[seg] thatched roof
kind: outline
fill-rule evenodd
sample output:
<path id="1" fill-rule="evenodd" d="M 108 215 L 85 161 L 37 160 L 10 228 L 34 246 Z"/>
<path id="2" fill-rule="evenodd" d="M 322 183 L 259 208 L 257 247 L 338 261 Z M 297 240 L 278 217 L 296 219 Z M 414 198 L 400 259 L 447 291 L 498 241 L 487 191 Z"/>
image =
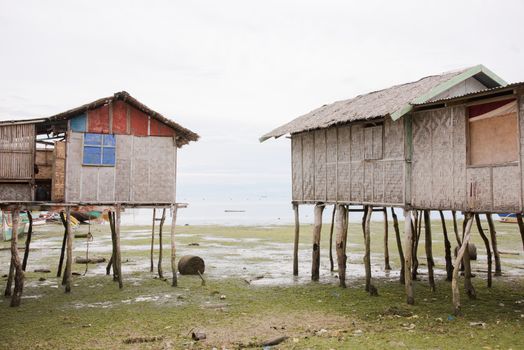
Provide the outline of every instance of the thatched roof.
<path id="1" fill-rule="evenodd" d="M 113 101 L 120 100 L 125 102 L 143 112 L 151 117 L 156 119 L 165 124 L 176 131 L 177 139 L 177 145 L 180 147 L 192 141 L 196 141 L 199 139 L 199 135 L 171 120 L 165 117 L 159 113 L 149 108 L 137 100 L 125 91 L 118 92 L 111 96 L 100 99 L 52 116 L 47 119 L 52 120 L 65 120 L 83 113 L 90 110 L 112 103 Z"/>
<path id="2" fill-rule="evenodd" d="M 412 109 L 414 104 L 428 101 L 457 84 L 469 78 L 474 77 L 488 87 L 494 87 L 507 84 L 484 66 L 479 65 L 464 69 L 426 77 L 414 82 L 393 86 L 389 88 L 354 97 L 350 99 L 336 102 L 316 109 L 283 125 L 264 135 L 260 138 L 261 142 L 273 137 L 277 138 L 283 135 L 324 128 L 338 124 L 361 120 L 366 120 L 388 116 L 395 120 L 401 117 Z"/>

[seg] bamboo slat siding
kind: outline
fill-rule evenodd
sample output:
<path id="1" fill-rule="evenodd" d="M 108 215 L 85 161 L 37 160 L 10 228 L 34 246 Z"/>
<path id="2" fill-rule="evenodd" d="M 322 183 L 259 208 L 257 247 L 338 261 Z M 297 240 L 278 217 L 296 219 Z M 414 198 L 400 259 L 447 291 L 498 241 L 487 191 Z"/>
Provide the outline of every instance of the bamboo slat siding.
<path id="1" fill-rule="evenodd" d="M 292 135 L 292 172 L 293 200 L 307 202 L 319 201 L 326 202 L 351 202 L 356 203 L 369 202 L 398 204 L 403 203 L 404 183 L 404 131 L 403 123 L 385 120 L 383 125 L 365 128 L 363 124 L 358 124 L 334 127 L 316 131 L 297 134 Z"/>
<path id="2" fill-rule="evenodd" d="M 20 125 L 10 125 L 0 126 L 0 179 L 23 180 L 29 180 L 32 178 L 34 169 L 34 160 L 35 130 L 33 124 L 22 124 Z"/>

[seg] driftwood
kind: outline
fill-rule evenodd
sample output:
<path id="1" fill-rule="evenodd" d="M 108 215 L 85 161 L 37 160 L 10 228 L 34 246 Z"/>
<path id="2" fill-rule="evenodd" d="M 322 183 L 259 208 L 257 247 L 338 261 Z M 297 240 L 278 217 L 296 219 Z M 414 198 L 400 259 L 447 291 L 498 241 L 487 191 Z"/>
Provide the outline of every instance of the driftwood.
<path id="1" fill-rule="evenodd" d="M 499 255 L 497 240 L 495 226 L 492 217 L 491 213 L 486 213 L 486 217 L 488 224 L 493 252 L 495 263 L 495 276 L 501 276 L 502 272 L 501 270 L 500 253 Z"/>
<path id="2" fill-rule="evenodd" d="M 404 210 L 405 224 L 405 253 L 404 257 L 405 275 L 405 285 L 407 301 L 408 304 L 414 304 L 414 298 L 412 278 L 411 269 L 412 259 L 413 243 L 413 235 L 412 214 L 412 210 Z"/>
<path id="3" fill-rule="evenodd" d="M 453 271 L 453 267 L 451 253 L 451 244 L 448 237 L 448 233 L 446 224 L 443 212 L 442 210 L 439 210 L 443 231 L 445 248 L 446 273 L 447 277 L 446 278 L 447 282 L 452 280 Z"/>
<path id="4" fill-rule="evenodd" d="M 294 241 L 293 262 L 293 274 L 294 276 L 298 276 L 298 259 L 299 237 L 300 228 L 299 223 L 299 209 L 298 204 L 294 203 L 293 204 L 294 215 L 295 223 Z"/>
<path id="5" fill-rule="evenodd" d="M 404 278 L 405 268 L 404 256 L 403 251 L 399 228 L 398 219 L 393 207 L 391 207 L 391 211 L 396 240 L 397 246 L 399 253 L 399 257 L 401 265 L 400 275 L 399 280 L 401 284 L 404 284 L 405 282 Z"/>
<path id="6" fill-rule="evenodd" d="M 492 258 L 491 249 L 490 245 L 489 240 L 485 234 L 481 224 L 479 214 L 475 214 L 475 219 L 478 231 L 485 245 L 486 250 L 487 254 L 488 267 L 487 280 L 487 284 L 488 288 L 491 288 L 492 284 Z"/>
<path id="7" fill-rule="evenodd" d="M 75 257 L 75 258 L 74 262 L 78 264 L 96 264 L 105 262 L 107 260 L 103 257 L 88 258 L 82 257 Z"/>
<path id="8" fill-rule="evenodd" d="M 435 291 L 434 270 L 434 262 L 432 252 L 432 236 L 431 232 L 430 211 L 428 210 L 424 210 L 423 213 L 425 228 L 425 247 L 427 260 L 428 276 L 429 283 L 431 291 Z"/>
<path id="9" fill-rule="evenodd" d="M 346 250 L 348 227 L 348 215 L 347 211 L 346 206 L 342 205 L 336 205 L 339 207 L 336 211 L 336 248 L 338 268 L 338 273 L 340 286 L 346 288 L 346 267 L 347 259 Z"/>
<path id="10" fill-rule="evenodd" d="M 35 269 L 34 272 L 37 273 L 49 273 L 52 271 L 48 269 Z"/>
<path id="11" fill-rule="evenodd" d="M 197 256 L 190 255 L 186 255 L 181 257 L 178 263 L 178 270 L 181 275 L 196 275 L 203 274 L 205 270 L 205 263 L 203 259 Z"/>
<path id="12" fill-rule="evenodd" d="M 331 220 L 330 232 L 329 239 L 329 253 L 330 267 L 330 271 L 333 272 L 334 270 L 334 265 L 332 249 L 333 245 L 333 236 L 335 220 L 335 217 L 337 205 L 334 205 L 333 208 Z"/>
<path id="13" fill-rule="evenodd" d="M 324 208 L 324 204 L 319 203 L 315 205 L 314 212 L 313 240 L 312 259 L 312 264 L 311 279 L 314 281 L 319 281 L 320 256 L 320 243 L 322 223 L 322 215 Z"/>
<path id="14" fill-rule="evenodd" d="M 386 271 L 392 270 L 391 269 L 389 258 L 388 235 L 389 237 L 388 227 L 388 223 L 387 208 L 385 207 L 383 208 L 384 220 L 384 267 Z"/>
<path id="15" fill-rule="evenodd" d="M 31 211 L 27 211 L 28 221 L 29 219 L 29 225 L 28 232 L 26 238 L 24 255 L 22 265 L 22 270 L 26 272 L 26 268 L 30 249 L 30 245 L 32 236 L 33 228 L 33 220 L 32 216 Z"/>

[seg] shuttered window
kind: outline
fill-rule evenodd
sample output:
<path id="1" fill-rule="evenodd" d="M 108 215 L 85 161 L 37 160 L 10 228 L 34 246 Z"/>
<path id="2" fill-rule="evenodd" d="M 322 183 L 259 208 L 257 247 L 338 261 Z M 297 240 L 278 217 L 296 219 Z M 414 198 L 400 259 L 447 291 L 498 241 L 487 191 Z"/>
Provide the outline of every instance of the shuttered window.
<path id="1" fill-rule="evenodd" d="M 83 165 L 115 166 L 115 150 L 116 142 L 115 135 L 105 134 L 84 133 L 83 160 Z"/>

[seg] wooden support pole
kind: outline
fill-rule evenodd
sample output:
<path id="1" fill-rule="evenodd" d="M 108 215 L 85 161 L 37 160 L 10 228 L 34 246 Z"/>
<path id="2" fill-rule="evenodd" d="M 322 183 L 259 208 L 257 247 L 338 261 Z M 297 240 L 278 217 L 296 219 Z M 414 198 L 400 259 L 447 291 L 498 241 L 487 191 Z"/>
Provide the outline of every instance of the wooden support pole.
<path id="1" fill-rule="evenodd" d="M 299 237 L 300 228 L 299 217 L 299 207 L 297 203 L 293 203 L 294 216 L 295 222 L 294 241 L 293 262 L 293 274 L 294 276 L 298 276 L 298 259 Z"/>
<path id="2" fill-rule="evenodd" d="M 497 240 L 495 226 L 492 217 L 491 213 L 486 213 L 486 217 L 488 224 L 490 234 L 491 242 L 495 263 L 495 276 L 501 276 L 501 270 L 500 253 L 499 255 Z"/>
<path id="3" fill-rule="evenodd" d="M 119 288 L 122 289 L 123 287 L 123 280 L 121 262 L 120 236 L 121 213 L 121 207 L 118 203 L 116 206 L 116 210 L 114 214 L 114 220 L 116 244 L 116 252 L 115 257 L 117 269 L 117 273 Z"/>
<path id="4" fill-rule="evenodd" d="M 154 242 L 155 230 L 156 212 L 156 208 L 153 208 L 152 230 L 151 235 L 151 239 L 150 258 L 150 272 L 153 272 L 154 270 Z"/>
<path id="5" fill-rule="evenodd" d="M 389 237 L 388 226 L 388 221 L 387 208 L 385 207 L 383 208 L 384 220 L 384 252 L 385 266 L 385 270 L 387 271 L 391 270 L 391 268 L 389 258 L 388 235 Z"/>
<path id="6" fill-rule="evenodd" d="M 26 269 L 29 253 L 31 240 L 32 236 L 33 226 L 33 220 L 32 216 L 31 211 L 28 210 L 26 213 L 27 213 L 29 224 L 29 226 L 26 238 L 25 244 L 25 248 L 22 266 L 23 271 L 26 271 Z"/>
<path id="7" fill-rule="evenodd" d="M 466 246 L 466 250 L 463 256 L 464 276 L 464 286 L 466 293 L 470 299 L 476 299 L 476 293 L 471 281 L 472 275 L 471 264 L 469 252 L 469 244 L 470 236 L 468 239 Z M 467 226 L 466 222 L 464 226 L 464 231 L 462 241 L 464 244 L 466 232 Z M 473 214 L 470 215 L 469 221 L 473 222 Z M 470 231 L 472 226 L 470 225 Z"/>
<path id="8" fill-rule="evenodd" d="M 174 205 L 171 207 L 172 213 L 171 233 L 170 231 L 171 239 L 171 257 L 172 279 L 172 286 L 175 287 L 177 286 L 177 277 L 176 256 L 175 234 L 176 221 L 177 215 L 177 207 L 178 206 Z"/>
<path id="9" fill-rule="evenodd" d="M 316 203 L 314 210 L 314 217 L 313 236 L 312 259 L 312 266 L 311 277 L 312 281 L 319 281 L 320 256 L 320 243 L 322 223 L 322 216 L 325 205 L 322 203 Z"/>
<path id="10" fill-rule="evenodd" d="M 491 249 L 490 245 L 489 240 L 485 234 L 481 224 L 479 214 L 475 214 L 475 218 L 477 229 L 485 245 L 486 250 L 487 254 L 488 272 L 487 273 L 487 284 L 488 288 L 491 288 L 492 284 L 492 258 Z"/>
<path id="11" fill-rule="evenodd" d="M 414 304 L 414 295 L 412 279 L 411 268 L 412 261 L 413 241 L 412 211 L 404 209 L 404 216 L 405 219 L 404 224 L 404 232 L 405 236 L 404 245 L 404 249 L 405 253 L 404 257 L 405 273 L 405 286 L 407 301 L 407 303 L 411 305 Z"/>
<path id="12" fill-rule="evenodd" d="M 370 221 L 373 209 L 372 206 L 367 206 L 367 212 L 365 222 L 364 236 L 365 238 L 365 250 L 364 259 L 366 279 L 365 290 L 372 295 L 377 295 L 376 287 L 372 285 L 371 280 L 372 276 L 371 275 L 371 255 L 370 248 L 371 250 L 370 234 L 371 236 L 370 229 Z"/>
<path id="13" fill-rule="evenodd" d="M 67 239 L 68 232 L 67 229 L 67 225 L 63 210 L 61 211 L 59 215 L 62 223 L 64 227 L 64 232 L 61 250 L 57 272 L 57 277 L 61 277 L 63 264 Z"/>
<path id="14" fill-rule="evenodd" d="M 405 284 L 405 276 L 404 278 L 405 270 L 405 264 L 403 251 L 402 244 L 399 227 L 397 215 L 396 214 L 393 207 L 391 207 L 391 211 L 396 239 L 397 246 L 399 253 L 399 257 L 401 265 L 400 275 L 399 279 L 401 284 Z"/>
<path id="15" fill-rule="evenodd" d="M 112 266 L 113 264 L 113 255 L 111 255 L 111 256 L 106 267 L 106 275 L 110 275 Z"/>
<path id="16" fill-rule="evenodd" d="M 113 272 L 113 281 L 117 281 L 118 279 L 118 270 L 116 256 L 116 237 L 115 218 L 115 214 L 113 211 L 109 211 L 108 214 L 109 221 L 111 233 L 112 249 L 112 255 L 110 261 Z"/>
<path id="17" fill-rule="evenodd" d="M 468 249 L 468 244 L 469 242 L 472 223 L 473 222 L 471 213 L 465 213 L 465 219 L 464 238 L 459 250 L 458 250 L 454 265 L 452 284 L 453 313 L 458 316 L 461 313 L 460 308 L 461 308 L 460 301 L 460 294 L 458 286 L 458 280 L 460 267 L 460 263 L 465 255 Z"/>
<path id="18" fill-rule="evenodd" d="M 18 252 L 18 230 L 20 218 L 19 215 L 19 209 L 15 208 L 12 212 L 12 227 L 11 250 L 12 262 L 14 266 L 14 287 L 11 299 L 10 307 L 15 307 L 19 306 L 21 302 L 21 298 L 23 290 L 24 273 Z"/>
<path id="19" fill-rule="evenodd" d="M 165 278 L 163 276 L 162 262 L 163 256 L 163 227 L 165 220 L 166 210 L 164 207 L 162 210 L 162 214 L 159 226 L 159 253 L 157 269 L 159 278 L 161 279 Z"/>
<path id="20" fill-rule="evenodd" d="M 338 209 L 334 210 L 334 214 L 336 210 L 336 249 L 337 255 L 338 271 L 340 286 L 344 288 L 346 287 L 346 265 L 347 261 L 346 250 L 347 241 L 348 225 L 348 217 L 345 205 L 337 204 Z"/>
<path id="21" fill-rule="evenodd" d="M 333 205 L 333 209 L 331 219 L 330 233 L 329 240 L 329 253 L 330 267 L 330 271 L 333 272 L 334 270 L 333 252 L 332 254 L 333 247 L 333 236 L 335 221 L 335 217 L 337 205 Z"/>
<path id="22" fill-rule="evenodd" d="M 445 220 L 444 215 L 442 210 L 439 210 L 443 231 L 445 248 L 445 252 L 446 272 L 446 280 L 448 281 L 452 281 L 453 271 L 453 266 L 451 252 L 451 244 L 449 240 L 446 223 Z"/>
<path id="23" fill-rule="evenodd" d="M 71 211 L 70 207 L 66 207 L 66 212 L 67 237 L 66 263 L 63 279 L 63 284 L 65 284 L 65 292 L 69 294 L 71 290 L 72 270 L 72 262 L 73 258 L 72 254 L 73 248 L 73 233 L 71 227 Z"/>
<path id="24" fill-rule="evenodd" d="M 459 247 L 462 245 L 462 241 L 460 237 L 459 236 L 458 226 L 456 216 L 456 211 L 451 211 L 453 220 L 453 227 L 456 240 Z"/>
<path id="25" fill-rule="evenodd" d="M 524 249 L 524 225 L 521 212 L 516 215 L 517 217 L 517 221 L 519 228 L 520 233 L 522 242 L 523 244 L 523 251 Z"/>
<path id="26" fill-rule="evenodd" d="M 6 283 L 6 287 L 4 292 L 4 296 L 7 297 L 12 295 L 12 285 L 14 277 L 15 272 L 15 268 L 13 260 L 13 258 L 11 255 L 10 264 L 8 278 Z"/>
<path id="27" fill-rule="evenodd" d="M 425 227 L 425 247 L 427 260 L 428 274 L 428 278 L 431 291 L 435 291 L 434 270 L 434 262 L 432 252 L 432 238 L 431 227 L 430 214 L 430 210 L 424 210 L 423 212 Z"/>

